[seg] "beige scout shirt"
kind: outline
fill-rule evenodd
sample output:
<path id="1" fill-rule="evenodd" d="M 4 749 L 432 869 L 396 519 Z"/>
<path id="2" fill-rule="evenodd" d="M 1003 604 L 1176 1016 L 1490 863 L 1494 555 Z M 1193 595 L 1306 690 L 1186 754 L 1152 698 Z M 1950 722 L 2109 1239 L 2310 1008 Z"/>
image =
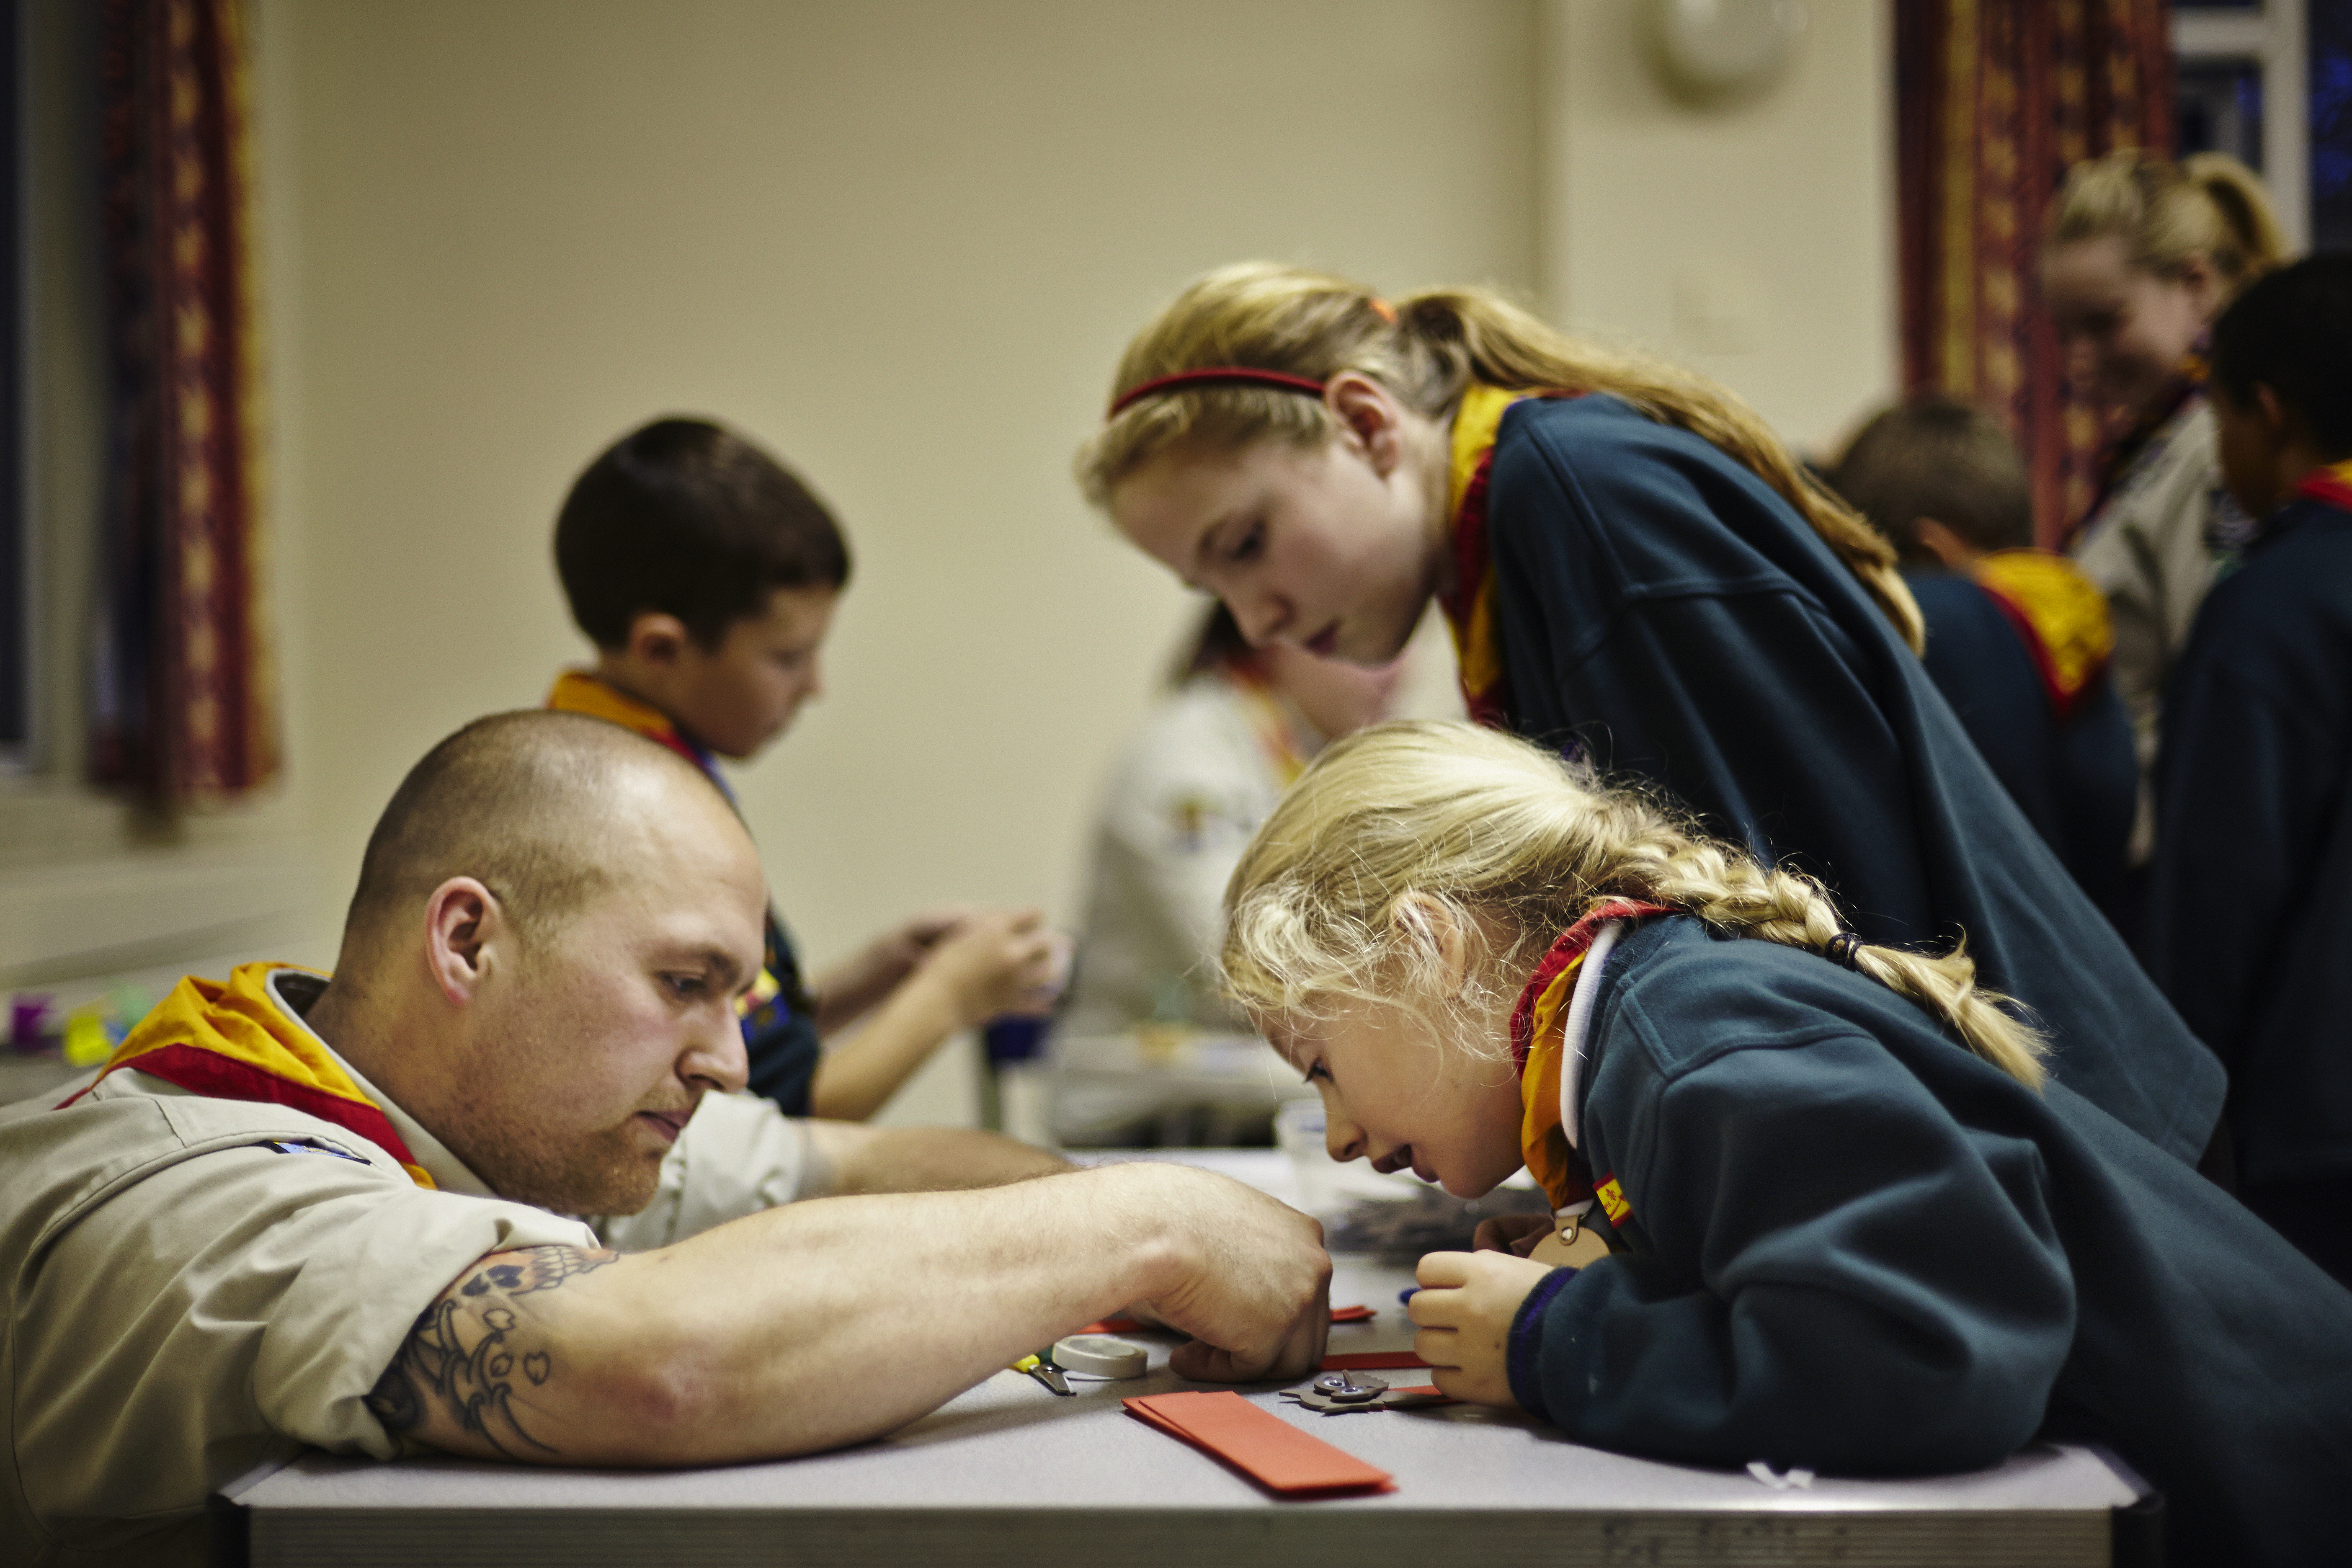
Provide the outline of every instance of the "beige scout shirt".
<path id="1" fill-rule="evenodd" d="M 66 1110 L 51 1110 L 68 1089 L 0 1110 L 0 1272 L 9 1294 L 0 1353 L 0 1410 L 8 1443 L 0 1458 L 0 1561 L 50 1563 L 201 1560 L 203 1500 L 213 1489 L 310 1446 L 388 1458 L 402 1449 L 362 1403 L 418 1315 L 475 1259 L 500 1249 L 551 1244 L 649 1248 L 805 1194 L 814 1172 L 802 1129 L 762 1100 L 709 1095 L 665 1162 L 655 1202 L 641 1215 L 593 1224 L 499 1199 L 435 1136 L 352 1071 L 442 1190 L 418 1188 L 388 1153 L 347 1131 L 286 1107 L 205 1098 L 126 1068 Z M 324 983 L 290 969 L 269 976 L 274 998 L 296 1020 Z"/>
<path id="2" fill-rule="evenodd" d="M 2140 451 L 2074 551 L 2077 563 L 2108 597 L 2114 627 L 2111 675 L 2132 719 L 2143 784 L 2128 858 L 2135 866 L 2145 862 L 2154 842 L 2153 773 L 2160 742 L 2159 713 L 2164 687 L 2215 574 L 2214 524 L 2243 517 L 2224 487 L 2219 466 L 2217 426 L 2208 400 L 2191 397 Z"/>

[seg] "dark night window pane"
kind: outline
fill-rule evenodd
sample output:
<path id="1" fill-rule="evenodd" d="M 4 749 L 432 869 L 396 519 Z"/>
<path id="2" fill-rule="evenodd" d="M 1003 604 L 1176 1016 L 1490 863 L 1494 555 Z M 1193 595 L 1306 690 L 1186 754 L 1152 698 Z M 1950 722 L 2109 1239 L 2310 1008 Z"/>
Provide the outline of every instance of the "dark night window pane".
<path id="1" fill-rule="evenodd" d="M 2200 59 L 2180 61 L 2176 73 L 2177 146 L 2181 156 L 2212 150 L 2229 153 L 2259 173 L 2263 167 L 2263 80 L 2260 64 L 2252 61 Z"/>
<path id="2" fill-rule="evenodd" d="M 2352 5 L 2319 3 L 2306 8 L 2307 44 L 2310 70 L 2309 126 L 2313 248 L 2319 250 L 2352 250 Z"/>

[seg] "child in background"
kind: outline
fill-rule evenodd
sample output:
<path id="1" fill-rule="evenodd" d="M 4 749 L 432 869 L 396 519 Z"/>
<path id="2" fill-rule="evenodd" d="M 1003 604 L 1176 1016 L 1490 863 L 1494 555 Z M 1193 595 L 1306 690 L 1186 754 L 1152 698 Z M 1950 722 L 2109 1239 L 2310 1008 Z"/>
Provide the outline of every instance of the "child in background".
<path id="1" fill-rule="evenodd" d="M 547 699 L 549 707 L 602 717 L 655 739 L 693 761 L 732 799 L 716 758 L 748 759 L 782 734 L 803 704 L 820 693 L 818 654 L 851 570 L 846 545 L 832 516 L 792 473 L 748 441 L 708 421 L 670 417 L 646 426 L 609 447 L 574 481 L 555 527 L 556 562 L 574 619 L 597 648 L 593 668 L 564 672 Z M 789 937 L 771 909 L 766 968 L 742 1008 L 751 1089 L 792 1115 L 859 1121 L 873 1113 L 952 1034 L 1003 1014 L 1049 1008 L 1067 949 L 1037 911 L 960 910 L 920 915 L 807 986 Z M 863 1020 L 863 1028 L 828 1055 L 823 1041 Z"/>
<path id="2" fill-rule="evenodd" d="M 2340 1279 L 2352 1284 L 2352 256 L 2306 259 L 2252 285 L 2215 325 L 2210 395 L 2218 421 L 2221 463 L 2234 497 L 2259 523 L 2239 565 L 2211 590 L 2176 669 L 2168 700 L 2147 950 L 2151 971 L 2191 1026 L 2220 1052 L 2231 1075 L 2228 1111 L 2244 1201 Z"/>
<path id="3" fill-rule="evenodd" d="M 2031 483 L 2021 455 L 2001 427 L 1982 411 L 1948 398 L 1928 396 L 1882 412 L 1857 434 L 1832 479 L 1835 489 L 1894 543 L 1927 626 L 1925 666 L 1997 778 L 2093 901 L 2119 923 L 2139 776 L 2129 721 L 2107 671 L 2112 633 L 2105 599 L 2095 585 L 2066 558 L 2035 548 Z"/>
<path id="4" fill-rule="evenodd" d="M 2205 338 L 2211 321 L 2236 293 L 2282 258 L 2282 237 L 2257 176 L 2227 154 L 2204 153 L 2177 164 L 2130 148 L 2074 165 L 2050 215 L 2041 285 L 2068 356 L 2069 374 L 2125 426 L 2101 459 L 2097 493 L 2069 542 L 2069 551 L 2109 598 L 2115 628 L 2114 677 L 2135 726 L 2143 784 L 2128 862 L 2145 867 L 2154 841 L 2153 781 L 2165 685 L 2221 557 L 2241 543 L 2248 521 L 2229 497 L 2218 467 L 2213 415 L 2205 396 Z"/>
<path id="5" fill-rule="evenodd" d="M 1060 1066 L 1085 1068 L 1141 1026 L 1218 1036 L 1246 1035 L 1249 1026 L 1225 1004 L 1215 984 L 1214 958 L 1224 886 L 1250 836 L 1307 763 L 1328 741 L 1384 718 L 1399 681 L 1399 663 L 1367 669 L 1280 645 L 1252 649 L 1221 603 L 1204 614 L 1168 696 L 1156 705 L 1118 764 L 1095 842 L 1087 911 L 1069 1000 L 1057 1020 L 1055 1055 Z M 1155 1075 L 1097 1071 L 1056 1081 L 1053 1128 L 1061 1142 L 1092 1144 L 1132 1142 L 1153 1118 L 1163 1125 L 1192 1108 L 1170 1101 Z M 1229 1101 L 1209 1108 L 1214 1144 L 1263 1137 L 1273 1105 L 1262 1067 L 1253 1062 Z M 1235 1121 L 1234 1105 L 1247 1107 L 1246 1128 Z"/>
<path id="6" fill-rule="evenodd" d="M 2224 1077 L 2000 787 L 1919 664 L 1919 614 L 1884 538 L 1800 468 L 1764 424 L 1724 390 L 1674 366 L 1574 342 L 1483 289 L 1433 289 L 1390 303 L 1357 284 L 1290 268 L 1248 263 L 1208 275 L 1181 294 L 1123 356 L 1107 422 L 1078 458 L 1081 483 L 1138 547 L 1225 601 L 1247 638 L 1375 665 L 1394 658 L 1433 596 L 1453 623 L 1471 714 L 1551 745 L 1589 747 L 1595 764 L 1659 784 L 1766 862 L 1792 859 L 1835 887 L 1871 941 L 1895 946 L 1965 936 L 1987 979 L 2031 1004 L 2057 1036 L 2056 1070 L 2072 1087 L 2181 1159 L 2200 1160 L 2219 1120 Z"/>
<path id="7" fill-rule="evenodd" d="M 1478 1252 L 1427 1255 L 1408 1309 L 1438 1387 L 1457 1398 L 1529 1410 L 1582 1443 L 1685 1463 L 1901 1475 L 1978 1470 L 2038 1436 L 2108 1443 L 2167 1495 L 2173 1561 L 2300 1564 L 2322 1560 L 2352 1466 L 2352 1297 L 2224 1194 L 2049 1077 L 2042 1043 L 1957 952 L 1939 958 L 1866 942 L 1818 885 L 1694 834 L 1654 805 L 1520 741 L 1464 725 L 1386 724 L 1333 744 L 1286 795 L 1235 871 L 1222 959 L 1233 993 L 1324 1098 L 1331 1156 L 1416 1173 L 1468 1199 L 1525 1165 L 1545 1188 L 1559 1219 L 1598 1231 L 1610 1250 L 1580 1268 L 1551 1268 L 1505 1250 L 1519 1222 L 1487 1221 Z"/>

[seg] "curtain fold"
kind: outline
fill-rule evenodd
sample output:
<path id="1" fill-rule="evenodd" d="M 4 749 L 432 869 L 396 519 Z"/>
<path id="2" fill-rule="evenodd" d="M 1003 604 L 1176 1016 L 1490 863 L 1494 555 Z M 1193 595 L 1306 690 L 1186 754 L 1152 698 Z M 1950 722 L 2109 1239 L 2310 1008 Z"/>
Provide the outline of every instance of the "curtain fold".
<path id="1" fill-rule="evenodd" d="M 124 785 L 163 807 L 233 798 L 269 783 L 278 767 L 275 682 L 266 617 L 257 438 L 256 322 L 249 263 L 247 113 L 241 0 L 103 0 L 99 173 L 110 364 L 109 468 L 90 702 L 90 769 L 98 782 Z"/>
<path id="2" fill-rule="evenodd" d="M 2103 415 L 2068 386 L 2055 333 L 2038 295 L 2038 258 L 2045 214 L 2071 163 L 2129 145 L 2168 153 L 2174 134 L 2168 11 L 2161 0 L 1896 0 L 1899 261 L 1905 387 L 1909 393 L 1941 392 L 1978 404 L 2004 422 L 2024 453 L 2034 485 L 2037 523 L 2045 542 L 2054 542 L 2090 503 Z"/>

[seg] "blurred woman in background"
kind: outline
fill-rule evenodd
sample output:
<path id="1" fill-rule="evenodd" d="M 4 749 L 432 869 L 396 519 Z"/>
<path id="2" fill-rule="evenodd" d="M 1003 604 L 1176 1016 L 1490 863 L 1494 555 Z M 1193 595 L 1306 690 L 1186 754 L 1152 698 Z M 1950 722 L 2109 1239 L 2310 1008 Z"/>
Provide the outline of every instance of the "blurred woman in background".
<path id="1" fill-rule="evenodd" d="M 2220 561 L 2243 546 L 2251 525 L 2230 498 L 2220 473 L 2213 414 L 2204 395 L 2206 339 L 2210 324 L 2240 290 L 2282 258 L 2281 235 L 2257 176 L 2226 154 L 2204 153 L 2176 163 L 2129 148 L 2074 165 L 2051 212 L 2042 284 L 2068 355 L 2069 374 L 2111 412 L 2123 429 L 2103 456 L 2095 498 L 2069 542 L 2069 552 L 2108 596 L 2114 626 L 2113 678 L 2133 721 L 2143 784 L 2127 859 L 2144 867 L 2153 845 L 2152 772 L 2158 750 L 2162 689 Z"/>
<path id="2" fill-rule="evenodd" d="M 1053 1130 L 1061 1142 L 1091 1143 L 1261 1141 L 1276 1099 L 1252 1028 L 1222 997 L 1214 968 L 1224 886 L 1250 837 L 1304 766 L 1328 742 L 1387 716 L 1404 660 L 1370 668 L 1312 656 L 1283 644 L 1252 648 L 1222 602 L 1210 606 L 1171 685 L 1118 761 L 1097 832 L 1076 979 L 1056 1034 Z M 1213 1041 L 1247 1038 L 1250 1047 L 1220 1055 Z"/>

